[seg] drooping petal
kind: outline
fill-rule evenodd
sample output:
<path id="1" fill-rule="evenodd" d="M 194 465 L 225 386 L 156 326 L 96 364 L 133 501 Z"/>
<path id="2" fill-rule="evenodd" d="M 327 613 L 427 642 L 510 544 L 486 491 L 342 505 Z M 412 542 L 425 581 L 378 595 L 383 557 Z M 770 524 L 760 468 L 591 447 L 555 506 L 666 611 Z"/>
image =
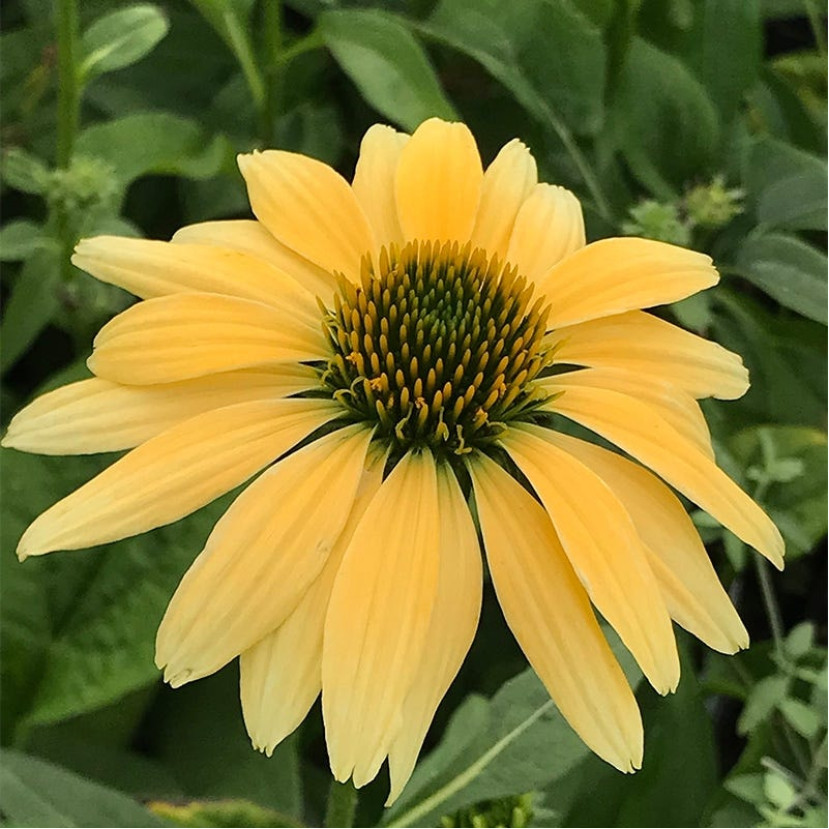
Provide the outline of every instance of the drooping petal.
<path id="1" fill-rule="evenodd" d="M 350 514 L 372 432 L 360 423 L 335 432 L 309 444 L 272 467 L 242 492 L 216 525 L 201 552 L 180 583 L 163 618 L 156 640 L 156 664 L 165 670 L 165 680 L 175 687 L 211 674 L 282 624 L 320 573 Z"/>
<path id="2" fill-rule="evenodd" d="M 368 459 L 357 490 L 349 517 L 320 574 L 282 625 L 243 653 L 240 658 L 240 693 L 245 724 L 254 746 L 270 756 L 276 746 L 302 722 L 321 691 L 322 654 L 324 622 L 332 587 L 344 553 L 362 516 L 381 485 L 386 456 L 378 452 Z"/>
<path id="3" fill-rule="evenodd" d="M 74 264 L 102 281 L 119 286 L 144 299 L 194 292 L 219 294 L 263 303 L 302 317 L 312 324 L 319 319 L 319 310 L 313 295 L 300 287 L 295 279 L 266 261 L 247 253 L 223 247 L 104 236 L 79 241 L 72 259 Z"/>
<path id="4" fill-rule="evenodd" d="M 597 622 L 587 596 L 566 556 L 547 513 L 519 483 L 485 455 L 476 454 L 469 466 L 489 565 L 498 599 L 511 630 L 564 717 L 592 750 L 621 771 L 629 772 L 641 766 L 643 746 L 642 723 L 633 693 Z"/>
<path id="5" fill-rule="evenodd" d="M 329 272 L 340 272 L 355 281 L 359 278 L 362 256 L 373 253 L 376 245 L 368 222 L 349 184 L 329 166 L 319 161 L 299 154 L 274 150 L 238 156 L 239 166 L 247 185 L 249 197 L 254 214 L 279 241 L 303 257 Z"/>
<path id="6" fill-rule="evenodd" d="M 203 412 L 247 401 L 281 398 L 317 386 L 317 374 L 310 367 L 295 363 L 284 363 L 271 371 L 243 370 L 180 382 L 150 386 L 127 386 L 96 378 L 76 382 L 42 395 L 14 416 L 2 441 L 3 446 L 25 451 L 51 455 L 68 455 L 118 451 L 136 446 L 180 422 Z"/>
<path id="7" fill-rule="evenodd" d="M 556 349 L 556 361 L 586 366 L 616 368 L 671 383 L 684 389 L 697 398 L 713 396 L 722 399 L 737 399 L 748 390 L 748 373 L 739 356 L 716 344 L 644 312 L 631 312 L 555 330 L 547 341 Z"/>
<path id="8" fill-rule="evenodd" d="M 700 406 L 688 392 L 661 380 L 614 368 L 596 368 L 566 373 L 543 379 L 539 384 L 554 395 L 574 386 L 611 389 L 644 400 L 681 433 L 694 443 L 704 454 L 713 459 L 714 455 L 710 433 Z M 555 411 L 555 399 L 551 399 L 543 408 Z"/>
<path id="9" fill-rule="evenodd" d="M 178 424 L 138 447 L 38 517 L 25 532 L 18 546 L 18 555 L 21 559 L 54 551 L 84 548 L 135 535 L 180 519 L 242 483 L 315 429 L 338 415 L 341 410 L 329 401 L 296 399 L 242 403 L 201 414 Z"/>
<path id="10" fill-rule="evenodd" d="M 403 148 L 409 140 L 409 136 L 385 125 L 375 124 L 367 131 L 362 140 L 352 185 L 356 197 L 373 230 L 378 245 L 401 244 L 404 240 L 397 213 L 397 205 L 395 195 L 395 182 L 397 166 Z"/>
<path id="11" fill-rule="evenodd" d="M 331 273 L 321 268 L 278 241 L 260 222 L 253 220 L 220 220 L 192 224 L 179 229 L 171 239 L 172 243 L 215 245 L 244 252 L 268 262 L 293 278 L 303 287 L 315 295 L 327 298 L 337 290 L 336 281 Z"/>
<path id="12" fill-rule="evenodd" d="M 748 544 L 763 554 L 778 568 L 782 570 L 784 542 L 777 528 L 759 506 L 711 460 L 645 402 L 611 390 L 573 387 L 555 401 L 555 411 L 572 419 L 604 437 L 647 466 Z"/>
<path id="13" fill-rule="evenodd" d="M 650 562 L 671 615 L 680 625 L 716 650 L 730 654 L 748 646 L 748 635 L 727 594 L 721 585 L 693 523 L 678 499 L 657 477 L 637 464 L 599 446 L 562 434 L 558 434 L 551 440 L 587 465 L 608 484 L 628 511 L 647 549 Z"/>
<path id="14" fill-rule="evenodd" d="M 139 385 L 176 382 L 215 373 L 302 360 L 325 359 L 326 348 L 321 327 L 317 330 L 293 319 L 282 311 L 256 302 L 211 294 L 181 294 L 141 302 L 121 313 L 102 328 L 94 340 L 94 351 L 88 360 L 88 366 L 95 375 L 114 382 Z"/>
<path id="15" fill-rule="evenodd" d="M 396 199 L 401 228 L 405 240 L 468 242 L 473 229 L 480 197 L 483 172 L 480 158 L 474 138 L 467 127 L 460 123 L 448 123 L 434 118 L 421 123 L 401 153 L 396 173 Z"/>
<path id="16" fill-rule="evenodd" d="M 562 187 L 541 183 L 536 185 L 519 210 L 510 238 L 507 255 L 508 262 L 518 268 L 520 274 L 535 282 L 542 278 L 553 266 L 585 245 L 585 232 L 581 206 L 577 198 L 568 190 Z"/>
<path id="17" fill-rule="evenodd" d="M 485 171 L 482 184 L 480 202 L 471 239 L 473 247 L 482 247 L 490 258 L 496 254 L 501 262 L 505 262 L 510 237 L 519 210 L 537 183 L 537 170 L 535 160 L 527 147 L 517 138 L 505 145 Z"/>
<path id="18" fill-rule="evenodd" d="M 411 776 L 417 757 L 439 704 L 457 674 L 473 640 L 480 615 L 482 588 L 482 564 L 477 535 L 468 506 L 454 474 L 446 464 L 438 465 L 438 502 L 440 521 L 439 556 L 440 562 L 438 587 L 427 636 L 427 644 L 410 689 L 403 704 L 401 728 L 389 751 L 390 791 L 386 805 L 394 802 Z"/>
<path id="19" fill-rule="evenodd" d="M 658 241 L 629 237 L 600 240 L 582 248 L 539 278 L 538 289 L 551 301 L 550 327 L 560 327 L 680 300 L 716 284 L 720 278 L 707 255 Z"/>
<path id="20" fill-rule="evenodd" d="M 355 785 L 360 786 L 375 776 L 401 725 L 401 708 L 425 649 L 438 581 L 439 514 L 435 462 L 430 452 L 406 455 L 387 478 L 359 523 L 337 574 L 325 622 L 322 675 L 322 703 L 331 768 L 337 780 L 344 781 L 353 775 Z"/>
<path id="21" fill-rule="evenodd" d="M 548 513 L 568 558 L 594 604 L 615 629 L 657 691 L 664 694 L 675 689 L 679 679 L 679 661 L 670 618 L 649 565 L 642 543 L 626 510 L 608 486 L 585 465 L 549 440 L 550 430 L 531 426 L 510 429 L 501 441 L 535 489 Z"/>

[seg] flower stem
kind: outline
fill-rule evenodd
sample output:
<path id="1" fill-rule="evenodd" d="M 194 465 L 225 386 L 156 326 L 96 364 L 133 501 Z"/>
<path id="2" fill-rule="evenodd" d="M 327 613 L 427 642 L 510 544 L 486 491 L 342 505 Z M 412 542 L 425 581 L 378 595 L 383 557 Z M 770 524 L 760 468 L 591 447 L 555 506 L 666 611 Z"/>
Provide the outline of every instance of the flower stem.
<path id="1" fill-rule="evenodd" d="M 325 827 L 339 827 L 346 829 L 353 826 L 357 803 L 357 791 L 350 780 L 342 784 L 333 779 L 329 791 L 325 820 Z"/>
<path id="2" fill-rule="evenodd" d="M 263 15 L 264 33 L 265 99 L 262 111 L 261 138 L 266 146 L 272 142 L 275 122 L 281 111 L 284 73 L 280 59 L 284 49 L 282 0 L 265 0 Z"/>
<path id="3" fill-rule="evenodd" d="M 78 49 L 79 45 L 77 0 L 56 0 L 55 8 L 57 35 L 58 63 L 58 101 L 57 148 L 56 159 L 58 168 L 66 168 L 70 164 L 79 122 L 80 100 L 80 82 L 78 70 Z"/>
<path id="4" fill-rule="evenodd" d="M 768 568 L 767 562 L 758 555 L 754 555 L 753 557 L 764 603 L 776 649 L 782 657 L 783 653 L 784 631 L 781 613 L 777 602 Z"/>

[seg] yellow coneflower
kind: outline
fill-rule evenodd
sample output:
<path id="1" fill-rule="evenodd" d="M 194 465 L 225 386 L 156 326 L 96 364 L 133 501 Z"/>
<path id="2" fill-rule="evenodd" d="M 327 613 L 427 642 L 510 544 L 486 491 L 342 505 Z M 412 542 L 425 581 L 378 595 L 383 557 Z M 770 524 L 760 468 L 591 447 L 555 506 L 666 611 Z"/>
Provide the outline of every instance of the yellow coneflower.
<path id="1" fill-rule="evenodd" d="M 88 365 L 95 377 L 48 393 L 16 415 L 3 443 L 26 451 L 72 454 L 131 449 L 122 459 L 38 517 L 19 541 L 20 558 L 105 543 L 175 521 L 265 470 L 231 505 L 176 590 L 158 633 L 156 661 L 174 687 L 206 676 L 240 656 L 243 715 L 255 746 L 268 752 L 300 723 L 321 691 L 330 764 L 336 779 L 367 784 L 388 757 L 393 800 L 408 780 L 433 715 L 468 651 L 478 623 L 483 577 L 473 501 L 492 580 L 508 624 L 564 716 L 593 751 L 624 772 L 641 765 L 643 733 L 636 701 L 596 621 L 594 606 L 616 630 L 657 692 L 673 691 L 680 677 L 672 619 L 718 651 L 735 652 L 749 640 L 673 487 L 781 567 L 782 537 L 763 511 L 717 467 L 697 397 L 737 398 L 749 384 L 740 357 L 641 310 L 681 299 L 715 284 L 719 276 L 707 256 L 654 241 L 622 237 L 586 245 L 580 204 L 568 190 L 537 182 L 535 161 L 520 141 L 509 142 L 485 171 L 468 128 L 434 119 L 407 136 L 381 125 L 366 132 L 352 184 L 318 160 L 272 150 L 239 157 L 256 221 L 209 222 L 184 228 L 167 242 L 101 237 L 80 242 L 74 260 L 78 267 L 143 299 L 101 329 Z M 559 430 L 573 421 L 623 450 L 620 454 Z"/>

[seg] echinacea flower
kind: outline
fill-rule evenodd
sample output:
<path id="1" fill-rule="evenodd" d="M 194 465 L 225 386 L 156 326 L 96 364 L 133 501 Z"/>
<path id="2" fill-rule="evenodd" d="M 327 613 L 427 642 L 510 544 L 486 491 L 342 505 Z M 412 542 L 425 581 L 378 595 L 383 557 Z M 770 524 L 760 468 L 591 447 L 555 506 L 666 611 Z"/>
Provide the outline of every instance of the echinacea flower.
<path id="1" fill-rule="evenodd" d="M 27 451 L 74 454 L 131 449 L 122 459 L 38 517 L 19 541 L 20 558 L 105 543 L 173 522 L 262 472 L 229 507 L 175 592 L 157 635 L 157 662 L 173 686 L 200 679 L 240 656 L 243 715 L 255 746 L 268 752 L 301 722 L 320 692 L 332 773 L 361 787 L 389 760 L 393 801 L 409 777 L 434 713 L 470 647 L 479 618 L 483 577 L 477 522 L 497 595 L 511 630 L 566 719 L 593 751 L 624 772 L 641 765 L 643 737 L 638 705 L 594 615 L 594 606 L 616 631 L 659 693 L 675 690 L 680 670 L 671 619 L 712 647 L 727 654 L 747 646 L 747 636 L 674 489 L 781 567 L 783 539 L 764 512 L 718 468 L 697 397 L 738 398 L 749 385 L 740 357 L 642 310 L 681 299 L 715 284 L 719 276 L 706 255 L 635 237 L 586 243 L 580 204 L 566 189 L 537 182 L 535 161 L 523 143 L 510 141 L 485 171 L 468 128 L 434 119 L 407 136 L 380 125 L 367 131 L 352 184 L 321 162 L 289 152 L 269 151 L 239 157 L 256 220 L 209 222 L 184 228 L 168 242 L 102 237 L 80 242 L 74 260 L 78 267 L 143 299 L 101 329 L 88 365 L 95 376 L 41 396 L 15 417 L 3 443 Z M 573 423 L 621 449 L 618 453 L 573 435 Z"/>

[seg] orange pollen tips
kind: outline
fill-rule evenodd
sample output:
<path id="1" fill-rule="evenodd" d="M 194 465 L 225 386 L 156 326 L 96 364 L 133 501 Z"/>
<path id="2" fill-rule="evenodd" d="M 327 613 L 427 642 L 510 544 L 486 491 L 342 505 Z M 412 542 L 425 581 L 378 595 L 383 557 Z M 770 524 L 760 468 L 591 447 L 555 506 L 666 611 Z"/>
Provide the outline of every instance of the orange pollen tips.
<path id="1" fill-rule="evenodd" d="M 340 294 L 335 298 L 333 310 L 324 309 L 331 356 L 322 377 L 323 386 L 357 419 L 371 422 L 399 450 L 426 445 L 439 452 L 462 454 L 492 443 L 511 420 L 526 419 L 547 397 L 532 382 L 553 358 L 543 344 L 548 309 L 540 299 L 530 306 L 533 289 L 517 271 L 467 244 L 413 241 L 400 248 L 394 245 L 380 250 L 378 274 L 368 257 L 364 257 L 359 287 L 340 277 Z"/>

